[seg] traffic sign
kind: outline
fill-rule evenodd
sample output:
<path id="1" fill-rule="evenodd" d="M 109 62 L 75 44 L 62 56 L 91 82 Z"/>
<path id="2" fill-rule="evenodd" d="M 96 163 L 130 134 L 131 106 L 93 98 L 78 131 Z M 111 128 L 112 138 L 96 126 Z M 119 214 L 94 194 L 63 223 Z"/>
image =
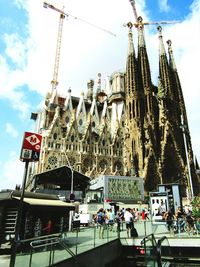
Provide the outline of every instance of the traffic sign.
<path id="1" fill-rule="evenodd" d="M 21 151 L 20 160 L 25 161 L 37 161 L 39 160 L 41 145 L 42 140 L 42 136 L 38 134 L 29 132 L 25 132 L 23 142 Z"/>

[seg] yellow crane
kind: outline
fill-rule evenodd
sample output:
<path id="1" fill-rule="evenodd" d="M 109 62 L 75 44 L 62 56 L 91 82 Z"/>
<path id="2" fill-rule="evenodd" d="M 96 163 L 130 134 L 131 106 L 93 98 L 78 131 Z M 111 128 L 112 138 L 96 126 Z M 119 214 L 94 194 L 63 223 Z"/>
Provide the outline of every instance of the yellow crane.
<path id="1" fill-rule="evenodd" d="M 44 2 L 43 5 L 45 8 L 49 8 L 59 13 L 60 13 L 59 25 L 58 30 L 57 42 L 56 47 L 56 51 L 54 67 L 53 78 L 51 82 L 52 86 L 52 92 L 57 89 L 58 81 L 58 77 L 60 58 L 61 46 L 63 27 L 63 22 L 66 17 L 71 17 L 77 20 L 79 20 L 89 25 L 105 32 L 114 36 L 116 36 L 114 33 L 96 25 L 85 20 L 72 15 L 68 13 L 64 12 L 64 7 L 62 10 L 46 2 Z"/>
<path id="2" fill-rule="evenodd" d="M 145 24 L 146 25 L 154 25 L 167 24 L 172 24 L 181 22 L 179 21 L 175 21 L 177 20 L 171 21 L 163 21 L 147 22 L 143 22 L 143 20 L 141 16 L 138 16 L 135 4 L 135 0 L 129 0 L 130 3 L 132 7 L 134 15 L 135 21 L 134 23 L 129 22 L 124 26 L 132 27 L 133 25 L 137 28 L 143 28 Z"/>

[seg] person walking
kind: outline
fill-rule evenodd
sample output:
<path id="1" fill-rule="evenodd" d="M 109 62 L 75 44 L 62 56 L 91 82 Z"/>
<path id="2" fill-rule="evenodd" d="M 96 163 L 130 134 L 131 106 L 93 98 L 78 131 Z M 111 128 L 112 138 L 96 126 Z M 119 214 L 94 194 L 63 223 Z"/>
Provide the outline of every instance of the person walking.
<path id="1" fill-rule="evenodd" d="M 193 216 L 192 217 L 192 213 L 190 210 L 186 215 L 187 229 L 187 230 L 189 236 L 191 232 L 194 236 L 195 232 L 195 223 L 194 225 L 195 220 Z"/>
<path id="2" fill-rule="evenodd" d="M 141 213 L 141 216 L 142 220 L 146 220 L 146 216 L 144 208 Z"/>
<path id="3" fill-rule="evenodd" d="M 170 235 L 174 235 L 174 231 L 173 224 L 175 219 L 176 219 L 174 215 L 171 210 L 172 209 L 168 209 L 164 214 L 163 217 L 166 222 L 168 231 L 170 232 Z"/>
<path id="4" fill-rule="evenodd" d="M 183 211 L 181 207 L 177 207 L 179 208 L 176 210 L 175 216 L 177 221 L 178 231 L 179 233 L 184 230 L 185 221 L 184 216 L 185 218 L 185 213 Z"/>
<path id="5" fill-rule="evenodd" d="M 133 215 L 131 213 L 129 208 L 127 208 L 124 214 L 124 218 L 126 226 L 127 233 L 127 237 L 130 238 L 131 236 L 131 230 L 133 226 Z"/>
<path id="6" fill-rule="evenodd" d="M 99 236 L 100 240 L 102 238 L 103 240 L 104 236 L 105 220 L 105 210 L 104 212 L 103 208 L 100 208 L 98 212 L 97 213 L 97 223 L 99 227 Z"/>

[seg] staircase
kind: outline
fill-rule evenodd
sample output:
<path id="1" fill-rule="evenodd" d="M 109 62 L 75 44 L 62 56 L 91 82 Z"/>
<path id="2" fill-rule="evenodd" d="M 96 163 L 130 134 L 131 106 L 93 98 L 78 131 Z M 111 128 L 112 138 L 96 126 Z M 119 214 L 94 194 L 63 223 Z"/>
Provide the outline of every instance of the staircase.
<path id="1" fill-rule="evenodd" d="M 4 230 L 5 236 L 9 235 L 11 237 L 12 234 L 12 238 L 14 234 L 15 236 L 15 230 L 17 218 L 17 208 L 8 208 L 5 216 L 5 226 Z"/>

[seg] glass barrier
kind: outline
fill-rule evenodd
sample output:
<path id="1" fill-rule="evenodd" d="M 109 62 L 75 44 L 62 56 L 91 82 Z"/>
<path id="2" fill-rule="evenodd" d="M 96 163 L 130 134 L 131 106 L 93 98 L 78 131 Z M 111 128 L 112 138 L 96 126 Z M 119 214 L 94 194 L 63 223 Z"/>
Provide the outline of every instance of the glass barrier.
<path id="1" fill-rule="evenodd" d="M 76 255 L 107 243 L 113 240 L 120 238 L 122 244 L 127 244 L 128 240 L 134 242 L 135 237 L 128 238 L 125 221 L 119 225 L 114 224 L 101 226 L 97 224 L 92 224 L 86 227 L 81 226 L 76 228 L 72 231 L 58 234 L 20 241 L 17 251 L 15 263 L 15 267 L 28 266 L 49 266 L 49 260 L 55 263 L 66 259 L 70 257 L 76 257 Z M 139 241 L 145 237 L 153 234 L 158 239 L 164 236 L 172 238 L 186 238 L 190 237 L 199 239 L 199 232 L 196 227 L 193 233 L 190 228 L 184 227 L 179 229 L 176 225 L 176 221 L 173 222 L 173 226 L 169 228 L 166 221 L 157 222 L 149 220 L 140 220 L 133 223 L 138 235 Z M 151 246 L 149 246 L 150 250 Z"/>
<path id="2" fill-rule="evenodd" d="M 71 257 L 75 257 L 79 254 L 106 243 L 119 238 L 118 232 L 113 227 L 105 225 L 100 227 L 99 225 L 92 225 L 94 226 L 76 228 L 74 231 L 58 234 L 40 237 L 34 239 L 22 240 L 20 243 L 17 254 L 16 253 L 15 267 L 27 266 L 31 267 L 38 266 L 42 267 L 47 266 L 54 263 L 59 262 Z"/>
<path id="3" fill-rule="evenodd" d="M 173 238 L 182 238 L 182 237 L 186 238 L 190 237 L 199 239 L 200 233 L 200 224 L 199 220 L 194 221 L 194 222 L 193 226 L 187 224 L 186 220 L 179 222 L 177 220 L 169 221 L 162 220 L 158 221 L 146 220 L 139 220 L 133 223 L 138 233 L 138 236 L 142 238 L 148 235 L 153 234 L 157 237 L 159 238 L 160 237 L 165 236 Z M 126 227 L 125 222 L 121 225 L 120 234 L 120 238 L 127 238 Z"/>

